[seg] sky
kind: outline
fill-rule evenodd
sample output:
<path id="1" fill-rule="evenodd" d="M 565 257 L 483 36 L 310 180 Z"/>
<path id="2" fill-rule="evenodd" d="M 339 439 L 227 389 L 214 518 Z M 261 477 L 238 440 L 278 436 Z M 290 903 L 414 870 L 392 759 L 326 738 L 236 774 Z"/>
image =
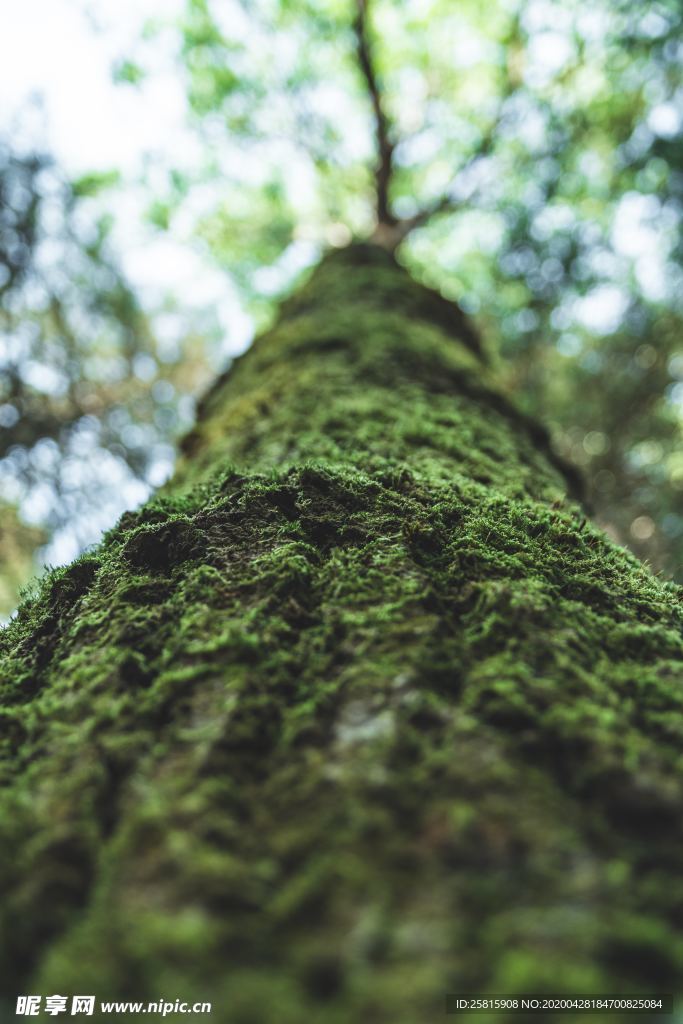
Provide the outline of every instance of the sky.
<path id="1" fill-rule="evenodd" d="M 150 53 L 157 63 L 140 87 L 133 88 L 113 82 L 112 69 L 119 60 L 132 55 L 148 20 L 171 20 L 183 10 L 184 0 L 20 0 L 4 20 L 0 41 L 0 130 L 10 127 L 14 136 L 44 143 L 67 174 L 73 177 L 95 170 L 120 169 L 130 183 L 146 164 L 148 174 L 177 162 L 179 153 L 191 160 L 198 138 L 186 128 L 186 104 L 182 82 L 160 37 Z M 251 338 L 253 327 L 225 276 L 202 260 L 195 248 L 180 236 L 155 236 L 145 222 L 144 211 L 149 194 L 129 186 L 111 199 L 117 227 L 114 235 L 126 273 L 142 299 L 152 305 L 169 289 L 188 307 L 215 309 L 223 330 L 225 356 L 243 351 Z M 660 298 L 663 282 L 661 243 L 656 230 L 648 230 L 642 208 L 626 202 L 621 213 L 615 245 L 625 254 L 639 257 L 636 273 L 648 298 Z M 614 291 L 594 296 L 581 312 L 584 323 L 599 330 L 618 316 L 620 300 Z M 29 98 L 41 95 L 45 118 L 27 117 Z M 557 51 L 545 40 L 546 64 Z M 543 8 L 538 2 L 529 9 Z"/>
<path id="2" fill-rule="evenodd" d="M 10 130 L 15 140 L 43 144 L 71 179 L 92 171 L 118 169 L 131 181 L 141 173 L 146 159 L 147 168 L 170 163 L 173 154 L 190 152 L 198 144 L 185 125 L 186 106 L 183 88 L 163 47 L 155 47 L 159 64 L 140 88 L 115 83 L 111 72 L 116 63 L 131 54 L 147 20 L 158 18 L 171 19 L 182 10 L 184 0 L 21 0 L 4 19 L 0 40 L 0 130 Z M 227 356 L 243 350 L 252 335 L 252 321 L 243 311 L 225 276 L 205 263 L 191 246 L 153 233 L 144 221 L 144 209 L 149 197 L 131 187 L 109 199 L 116 221 L 115 239 L 124 269 L 142 300 L 151 304 L 169 289 L 190 308 L 211 306 L 217 311 L 225 335 L 224 352 Z M 44 117 L 30 110 L 31 97 L 41 97 Z"/>
<path id="3" fill-rule="evenodd" d="M 159 47 L 159 66 L 140 89 L 114 83 L 112 70 L 116 63 L 132 53 L 145 23 L 149 18 L 173 18 L 181 9 L 184 0 L 22 0 L 5 13 L 0 40 L 0 133 L 9 132 L 16 146 L 42 147 L 55 158 L 62 172 L 72 180 L 92 171 L 118 169 L 132 183 L 144 168 L 172 163 L 168 155 L 189 152 L 196 143 L 185 125 L 185 96 L 167 54 Z M 169 291 L 185 309 L 210 309 L 217 314 L 224 339 L 219 362 L 245 349 L 254 329 L 226 275 L 207 263 L 191 245 L 153 231 L 144 216 L 150 193 L 130 186 L 106 198 L 115 219 L 113 239 L 121 264 L 140 301 L 152 310 Z M 85 543 L 92 543 L 127 509 L 141 504 L 151 490 L 112 459 L 96 468 L 116 496 L 76 529 L 59 531 L 42 553 L 41 562 L 60 565 L 73 559 Z M 41 521 L 53 495 L 36 489 L 22 517 L 30 522 Z M 158 480 L 171 473 L 171 461 Z M 32 100 L 41 97 L 41 113 Z"/>
<path id="4" fill-rule="evenodd" d="M 126 54 L 147 18 L 172 15 L 181 8 L 180 0 L 99 0 L 88 4 L 73 0 L 21 0 L 4 19 L 0 43 L 0 119 L 5 125 L 31 94 L 43 93 L 48 117 L 48 144 L 67 171 L 75 176 L 94 167 L 108 168 L 114 165 L 134 170 L 144 149 L 182 141 L 184 105 L 182 91 L 172 77 L 156 83 L 156 95 L 142 104 L 136 91 L 119 88 L 112 82 L 111 65 Z"/>

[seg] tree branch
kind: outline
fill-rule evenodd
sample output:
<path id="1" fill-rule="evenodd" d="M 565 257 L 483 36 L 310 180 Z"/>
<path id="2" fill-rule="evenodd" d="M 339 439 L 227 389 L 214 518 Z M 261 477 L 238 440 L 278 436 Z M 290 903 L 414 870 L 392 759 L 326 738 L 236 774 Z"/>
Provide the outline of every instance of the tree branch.
<path id="1" fill-rule="evenodd" d="M 395 219 L 391 229 L 391 241 L 382 239 L 380 243 L 394 250 L 412 231 L 425 225 L 435 216 L 441 213 L 456 211 L 463 206 L 464 200 L 457 198 L 451 193 L 447 193 L 436 201 L 420 210 L 414 215 L 408 218 Z M 473 167 L 476 162 L 490 154 L 494 148 L 502 122 L 507 101 L 518 89 L 518 84 L 508 72 L 503 91 L 499 99 L 497 112 L 493 121 L 475 149 L 457 171 L 454 177 L 454 182 L 467 171 Z"/>
<path id="2" fill-rule="evenodd" d="M 412 216 L 405 218 L 393 219 L 391 223 L 384 227 L 380 224 L 373 234 L 373 241 L 392 251 L 415 230 L 425 225 L 434 217 L 441 213 L 454 212 L 464 206 L 464 201 L 449 193 L 447 193 Z M 495 135 L 501 118 L 497 118 L 496 122 L 482 139 L 478 146 L 456 173 L 455 180 L 491 151 L 495 142 Z"/>
<path id="3" fill-rule="evenodd" d="M 378 82 L 368 28 L 368 0 L 357 0 L 357 13 L 354 22 L 354 31 L 356 36 L 358 60 L 369 92 L 374 114 L 378 159 L 375 171 L 377 220 L 379 225 L 392 225 L 397 222 L 390 209 L 389 188 L 393 170 L 393 157 L 395 146 L 391 139 L 389 120 L 384 109 L 381 90 Z"/>
<path id="4" fill-rule="evenodd" d="M 392 251 L 412 232 L 428 223 L 431 219 L 441 213 L 457 211 L 466 201 L 453 195 L 453 188 L 458 179 L 478 161 L 487 156 L 494 150 L 505 112 L 507 101 L 520 90 L 522 79 L 514 63 L 513 47 L 520 42 L 520 20 L 517 14 L 511 22 L 507 36 L 502 42 L 507 52 L 507 58 L 505 62 L 504 79 L 498 100 L 496 113 L 488 129 L 482 136 L 477 147 L 470 154 L 454 175 L 450 191 L 412 216 L 405 218 L 391 217 L 387 220 L 380 217 L 371 240 Z M 367 0 L 357 0 L 361 31 Z M 393 156 L 393 146 L 389 152 L 389 174 L 391 171 L 391 160 Z M 376 92 L 379 113 L 382 117 L 380 97 Z M 362 30 L 359 36 L 359 55 L 363 36 Z M 370 61 L 369 68 L 372 77 L 372 66 Z"/>
<path id="5" fill-rule="evenodd" d="M 451 194 L 447 193 L 438 200 L 421 210 L 415 215 L 400 222 L 403 231 L 402 238 L 406 237 L 410 232 L 424 225 L 433 217 L 441 213 L 453 212 L 463 206 L 464 200 L 457 198 Z M 455 180 L 473 167 L 477 161 L 489 155 L 495 143 L 495 134 L 500 123 L 498 119 L 487 135 L 483 137 L 479 145 L 458 170 Z"/>

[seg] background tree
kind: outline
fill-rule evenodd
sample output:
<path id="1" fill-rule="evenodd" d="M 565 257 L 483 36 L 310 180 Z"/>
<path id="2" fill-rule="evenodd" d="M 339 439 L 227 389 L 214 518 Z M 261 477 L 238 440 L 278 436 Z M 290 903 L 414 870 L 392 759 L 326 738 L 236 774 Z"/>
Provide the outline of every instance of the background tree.
<path id="1" fill-rule="evenodd" d="M 13 149 L 6 140 L 0 144 L 0 474 L 4 505 L 1 546 L 0 614 L 16 608 L 16 589 L 32 574 L 34 550 L 50 541 L 46 557 L 68 559 L 97 539 L 123 509 L 142 500 L 171 470 L 174 438 L 192 422 L 186 397 L 209 379 L 207 339 L 197 330 L 199 318 L 194 316 L 171 348 L 156 334 L 157 325 L 142 306 L 116 263 L 109 237 L 112 221 L 96 204 L 97 195 L 111 185 L 116 176 L 92 174 L 70 184 L 47 154 Z"/>

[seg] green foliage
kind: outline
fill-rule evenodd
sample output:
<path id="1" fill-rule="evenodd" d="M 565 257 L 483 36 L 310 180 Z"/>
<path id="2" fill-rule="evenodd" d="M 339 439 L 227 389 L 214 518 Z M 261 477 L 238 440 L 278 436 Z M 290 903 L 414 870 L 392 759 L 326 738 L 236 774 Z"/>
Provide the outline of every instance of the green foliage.
<path id="1" fill-rule="evenodd" d="M 3 615 L 16 606 L 16 589 L 36 567 L 30 547 L 62 537 L 67 559 L 98 537 L 122 508 L 140 499 L 171 469 L 173 437 L 188 424 L 189 416 L 182 413 L 182 395 L 207 381 L 206 350 L 190 333 L 179 337 L 177 350 L 169 352 L 117 263 L 110 237 L 113 219 L 103 212 L 98 199 L 120 181 L 118 171 L 87 174 L 69 185 L 48 155 L 21 152 L 0 140 L 0 487 L 4 498 L 19 515 L 15 530 L 12 513 L 8 513 L 0 579 Z"/>
<path id="2" fill-rule="evenodd" d="M 110 188 L 120 182 L 121 178 L 120 173 L 115 170 L 105 172 L 93 172 L 82 176 L 71 183 L 71 192 L 74 197 L 81 198 L 96 195 L 100 192 Z"/>
<path id="3" fill-rule="evenodd" d="M 0 620 L 10 615 L 16 608 L 17 596 L 28 579 L 35 573 L 34 552 L 38 546 L 45 543 L 46 538 L 44 531 L 26 524 L 22 521 L 15 506 L 1 501 L 0 506 L 0 519 L 2 523 L 0 534 L 0 565 L 2 569 L 0 576 Z"/>
<path id="4" fill-rule="evenodd" d="M 139 512 L 126 515 L 95 552 L 50 575 L 0 638 L 2 694 L 2 926 L 13 942 L 2 964 L 2 990 L 85 991 L 113 998 L 157 999 L 159 991 L 212 1002 L 234 1024 L 369 1021 L 419 1024 L 440 1014 L 447 991 L 609 991 L 675 990 L 683 967 L 680 921 L 682 608 L 680 588 L 657 580 L 581 516 L 536 427 L 503 396 L 469 344 L 460 313 L 414 283 L 380 249 L 357 248 L 328 257 L 266 333 L 207 397 L 178 478 Z"/>
<path id="5" fill-rule="evenodd" d="M 643 9 L 621 0 L 599 0 L 594 4 L 548 0 L 513 3 L 375 0 L 369 4 L 369 30 L 396 151 L 391 196 L 395 212 L 406 217 L 448 195 L 453 205 L 408 239 L 402 255 L 416 274 L 461 300 L 509 368 L 509 380 L 528 408 L 551 424 L 559 447 L 587 470 L 595 512 L 619 538 L 667 573 L 680 576 L 683 553 L 677 454 L 681 441 L 681 393 L 675 369 L 681 353 L 682 233 L 680 4 L 658 3 Z M 175 36 L 198 136 L 205 141 L 207 157 L 188 173 L 205 198 L 195 230 L 219 264 L 234 275 L 248 301 L 270 300 L 274 288 L 261 268 L 272 265 L 280 288 L 324 243 L 343 244 L 353 235 L 367 238 L 373 227 L 375 141 L 368 94 L 356 60 L 352 0 L 224 2 L 189 3 Z M 187 198 L 160 198 L 192 212 L 192 188 Z M 605 436 L 609 455 L 593 453 L 598 433 Z M 656 360 L 644 366 L 643 347 L 653 348 Z M 647 464 L 640 458 L 644 450 L 661 454 Z"/>
<path id="6" fill-rule="evenodd" d="M 128 84 L 134 86 L 138 85 L 145 79 L 145 74 L 142 68 L 134 62 L 129 60 L 122 60 L 113 70 L 113 77 L 115 82 Z"/>
<path id="7" fill-rule="evenodd" d="M 681 579 L 683 552 L 681 434 L 682 154 L 680 8 L 674 3 L 649 4 L 647 13 L 621 0 L 599 0 L 594 4 L 540 0 L 521 3 L 432 0 L 372 0 L 368 5 L 368 33 L 395 154 L 390 190 L 393 212 L 406 218 L 446 197 L 452 201 L 403 243 L 401 256 L 416 276 L 462 302 L 525 408 L 551 426 L 557 450 L 580 466 L 588 477 L 591 509 L 600 522 L 656 569 Z M 129 57 L 114 68 L 117 79 L 144 91 L 169 55 L 184 86 L 198 146 L 179 149 L 175 165 L 150 164 L 145 220 L 154 230 L 199 251 L 229 275 L 258 325 L 270 322 L 274 299 L 324 247 L 371 235 L 374 226 L 376 142 L 370 101 L 356 54 L 355 0 L 191 0 L 178 20 L 151 24 Z M 119 490 L 122 472 L 154 483 L 171 459 L 170 443 L 188 421 L 188 391 L 203 386 L 216 362 L 207 339 L 209 317 L 168 304 L 158 319 L 191 321 L 171 356 L 146 303 L 133 294 L 113 254 L 106 189 L 134 187 L 113 172 L 87 174 L 67 188 L 41 156 L 13 157 L 5 147 L 0 174 L 22 186 L 4 205 L 24 223 L 4 257 L 14 283 L 3 287 L 3 331 L 12 336 L 12 359 L 1 364 L 22 395 L 0 399 L 14 456 L 6 465 L 12 502 L 24 508 L 38 478 L 47 480 L 51 513 L 40 521 L 51 530 L 65 527 L 88 502 L 58 481 L 78 423 L 94 428 Z M 47 279 L 37 254 L 55 241 L 59 248 Z M 42 217 L 50 192 L 61 210 L 58 224 Z M 79 544 L 98 533 L 90 513 L 91 529 L 79 526 Z M 35 445 L 48 440 L 38 466 Z M 8 219 L 2 238 L 15 231 Z"/>

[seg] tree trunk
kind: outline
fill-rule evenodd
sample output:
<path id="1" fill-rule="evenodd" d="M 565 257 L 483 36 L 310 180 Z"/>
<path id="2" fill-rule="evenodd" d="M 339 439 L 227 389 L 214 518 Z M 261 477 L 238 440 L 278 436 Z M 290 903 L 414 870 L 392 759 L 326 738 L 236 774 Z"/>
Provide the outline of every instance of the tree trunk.
<path id="1" fill-rule="evenodd" d="M 6 943 L 0 992 L 95 993 L 102 999 L 213 1001 L 213 1019 L 231 1024 L 378 1022 L 421 1024 L 441 1018 L 446 992 L 673 990 L 683 970 L 681 851 L 681 597 L 583 519 L 543 433 L 501 396 L 458 309 L 416 283 L 379 248 L 355 246 L 327 257 L 267 332 L 206 397 L 174 481 L 140 511 L 127 514 L 96 551 L 51 574 L 0 638 L 2 656 L 1 912 Z"/>

